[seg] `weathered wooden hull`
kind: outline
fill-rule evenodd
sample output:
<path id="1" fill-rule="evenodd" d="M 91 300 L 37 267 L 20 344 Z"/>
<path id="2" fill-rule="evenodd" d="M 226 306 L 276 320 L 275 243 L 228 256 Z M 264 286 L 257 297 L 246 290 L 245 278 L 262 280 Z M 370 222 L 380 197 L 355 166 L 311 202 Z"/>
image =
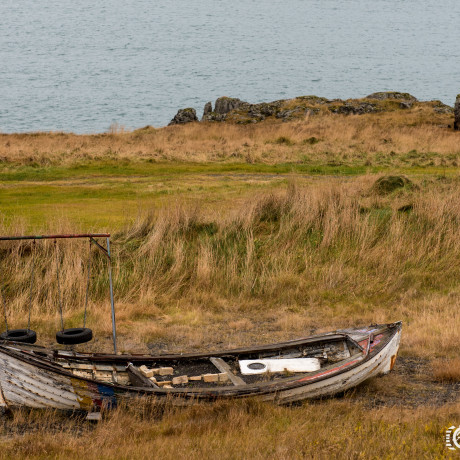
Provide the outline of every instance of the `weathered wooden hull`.
<path id="1" fill-rule="evenodd" d="M 311 375 L 305 375 L 284 381 L 249 385 L 242 387 L 229 386 L 207 389 L 183 389 L 177 388 L 169 389 L 132 387 L 83 378 L 73 375 L 50 360 L 21 349 L 18 345 L 0 345 L 0 382 L 1 388 L 0 403 L 7 407 L 52 408 L 71 411 L 78 410 L 90 411 L 115 407 L 123 400 L 140 397 L 158 401 L 170 400 L 177 404 L 186 405 L 200 401 L 213 401 L 224 398 L 238 398 L 255 397 L 268 401 L 275 401 L 279 403 L 289 403 L 306 399 L 332 395 L 353 387 L 370 378 L 390 372 L 395 362 L 401 335 L 401 323 L 392 323 L 391 334 L 386 335 L 385 343 L 380 343 L 378 337 L 384 337 L 383 333 L 371 342 L 372 327 L 346 332 L 363 347 L 363 353 L 344 361 L 333 368 Z M 118 363 L 124 362 L 122 357 L 115 355 L 111 358 Z"/>
<path id="2" fill-rule="evenodd" d="M 367 360 L 365 359 L 356 366 L 344 372 L 324 380 L 315 382 L 292 390 L 288 390 L 284 391 L 278 396 L 277 400 L 282 403 L 289 403 L 301 400 L 329 396 L 345 391 L 356 386 L 370 378 L 389 373 L 392 369 L 394 365 L 399 347 L 401 332 L 400 330 L 383 349 L 374 356 Z"/>

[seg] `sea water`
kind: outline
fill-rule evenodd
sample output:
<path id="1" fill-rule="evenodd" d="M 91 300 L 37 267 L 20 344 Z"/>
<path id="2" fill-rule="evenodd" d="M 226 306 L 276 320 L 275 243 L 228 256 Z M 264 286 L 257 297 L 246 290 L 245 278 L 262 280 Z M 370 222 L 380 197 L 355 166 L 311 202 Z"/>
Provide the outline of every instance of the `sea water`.
<path id="1" fill-rule="evenodd" d="M 167 124 L 179 108 L 194 107 L 201 118 L 204 103 L 225 95 L 253 102 L 259 102 L 312 94 L 333 98 L 362 97 L 375 91 L 394 90 L 409 92 L 420 99 L 439 99 L 451 106 L 460 90 L 460 2 L 456 0 L 217 0 L 41 0 L 1 0 L 0 5 L 0 132 L 60 130 L 81 133 L 104 132 L 113 122 L 130 129 L 147 125 L 162 126 Z"/>

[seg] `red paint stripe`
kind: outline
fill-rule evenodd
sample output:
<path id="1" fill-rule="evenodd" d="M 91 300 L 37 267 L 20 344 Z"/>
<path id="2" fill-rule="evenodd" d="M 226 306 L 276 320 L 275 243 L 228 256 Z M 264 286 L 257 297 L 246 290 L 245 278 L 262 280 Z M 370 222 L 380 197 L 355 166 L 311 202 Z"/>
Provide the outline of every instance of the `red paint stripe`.
<path id="1" fill-rule="evenodd" d="M 370 348 L 369 352 L 372 352 L 377 345 L 380 344 L 381 340 L 383 336 L 383 334 L 378 334 L 374 339 Z"/>
<path id="2" fill-rule="evenodd" d="M 322 373 L 314 375 L 314 376 L 305 377 L 297 381 L 298 382 L 302 382 L 316 379 L 323 376 L 327 375 L 331 373 L 334 373 L 360 361 L 360 360 L 357 359 L 336 368 L 331 369 Z"/>

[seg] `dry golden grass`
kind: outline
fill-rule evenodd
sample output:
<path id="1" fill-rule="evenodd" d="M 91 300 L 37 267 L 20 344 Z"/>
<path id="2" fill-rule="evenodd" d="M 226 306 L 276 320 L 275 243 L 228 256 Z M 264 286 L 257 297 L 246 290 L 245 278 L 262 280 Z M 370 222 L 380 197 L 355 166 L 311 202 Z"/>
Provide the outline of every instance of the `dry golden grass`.
<path id="1" fill-rule="evenodd" d="M 450 360 L 440 359 L 433 362 L 433 373 L 434 377 L 437 381 L 444 382 L 460 382 L 460 358 Z"/>
<path id="2" fill-rule="evenodd" d="M 393 458 L 449 458 L 449 453 L 444 444 L 445 429 L 457 421 L 460 411 L 458 404 L 436 409 L 426 408 L 411 410 L 400 408 L 369 408 L 345 399 L 306 404 L 300 407 L 280 407 L 253 401 L 227 403 L 218 402 L 211 406 L 201 405 L 185 409 L 177 409 L 168 406 L 163 410 L 141 406 L 116 410 L 96 426 L 88 425 L 76 418 L 70 419 L 54 413 L 32 414 L 17 411 L 4 432 L 7 436 L 2 443 L 1 458 L 79 458 L 83 455 L 88 459 L 111 458 L 133 458 L 196 459 L 211 458 L 234 459 L 296 459 L 363 458 L 370 459 Z"/>
<path id="3" fill-rule="evenodd" d="M 115 234 L 113 243 L 116 297 L 121 348 L 125 350 L 142 349 L 147 344 L 163 343 L 163 348 L 203 348 L 241 345 L 255 340 L 268 342 L 306 334 L 310 332 L 367 323 L 401 320 L 405 322 L 402 353 L 442 357 L 456 354 L 460 337 L 459 299 L 460 259 L 458 180 L 422 181 L 417 188 L 399 191 L 387 197 L 372 193 L 373 176 L 365 176 L 336 184 L 324 180 L 301 187 L 291 184 L 287 188 L 255 196 L 229 212 L 210 214 L 196 206 L 174 204 L 150 214 Z M 66 323 L 69 327 L 81 324 L 86 275 L 86 243 L 61 241 L 59 263 L 52 242 L 36 242 L 37 280 L 33 295 L 32 323 L 49 341 L 58 327 L 56 269 L 60 270 Z M 30 242 L 2 244 L 1 252 L 4 288 L 11 324 L 23 327 L 27 310 L 33 246 Z M 106 261 L 94 248 L 89 323 L 99 338 L 92 347 L 109 346 L 109 342 L 101 343 L 101 336 L 110 337 L 110 317 L 108 313 Z M 401 212 L 397 209 L 408 202 L 414 207 L 411 212 Z M 1 233 L 21 233 L 21 227 L 14 229 L 3 227 Z M 60 231 L 70 230 L 62 224 Z"/>
<path id="4" fill-rule="evenodd" d="M 156 129 L 149 127 L 131 132 L 115 129 L 106 134 L 82 135 L 54 133 L 13 134 L 0 136 L 0 158 L 6 163 L 47 165 L 52 164 L 69 164 L 91 160 L 102 160 L 199 161 L 263 162 L 268 163 L 292 161 L 379 165 L 433 165 L 450 166 L 457 164 L 460 152 L 459 134 L 446 126 L 453 123 L 453 115 L 435 113 L 430 106 L 418 106 L 412 110 L 354 116 L 346 116 L 327 114 L 287 123 L 269 122 L 246 126 L 219 123 L 193 124 Z"/>
<path id="5" fill-rule="evenodd" d="M 453 393 L 458 375 L 458 345 L 460 341 L 460 213 L 458 163 L 460 152 L 459 134 L 443 126 L 453 122 L 450 115 L 435 114 L 425 106 L 408 111 L 349 117 L 325 115 L 290 123 L 263 123 L 259 125 L 200 124 L 125 132 L 114 126 L 111 133 L 88 136 L 61 134 L 0 135 L 0 150 L 3 172 L 17 171 L 2 184 L 8 202 L 22 204 L 28 196 L 32 202 L 16 220 L 2 208 L 0 234 L 77 232 L 88 228 L 66 218 L 45 220 L 37 207 L 69 206 L 69 194 L 78 193 L 81 215 L 99 212 L 91 200 L 98 196 L 113 213 L 123 214 L 115 204 L 124 199 L 129 180 L 109 181 L 102 192 L 94 168 L 116 175 L 119 167 L 141 163 L 128 174 L 147 174 L 142 167 L 149 162 L 170 161 L 171 168 L 156 186 L 167 190 L 171 171 L 181 183 L 181 200 L 176 195 L 117 231 L 112 240 L 119 349 L 130 352 L 204 350 L 280 341 L 312 333 L 374 322 L 404 321 L 401 355 L 434 359 L 433 370 L 423 377 Z M 287 408 L 253 402 L 230 402 L 184 409 L 120 408 L 96 426 L 60 414 L 16 412 L 3 425 L 0 458 L 95 458 L 365 458 L 448 458 L 443 438 L 446 427 L 460 423 L 459 403 L 436 408 L 374 407 L 371 399 L 347 397 Z M 39 332 L 39 343 L 54 346 L 54 333 L 60 328 L 57 307 L 56 270 L 60 270 L 66 328 L 82 325 L 86 275 L 87 242 L 59 241 L 59 261 L 51 241 L 0 244 L 0 276 L 11 328 L 26 327 L 32 252 L 36 253 L 36 283 L 32 298 L 32 327 Z M 371 191 L 376 175 L 341 178 L 300 177 L 287 185 L 282 179 L 264 190 L 248 188 L 235 193 L 235 184 L 222 179 L 217 193 L 211 192 L 209 177 L 201 169 L 194 183 L 180 175 L 175 161 L 270 163 L 292 162 L 316 165 L 380 166 L 391 169 L 432 166 L 439 175 L 409 176 L 417 185 L 382 196 Z M 94 248 L 88 324 L 95 331 L 95 340 L 79 349 L 111 351 L 111 324 L 105 258 Z M 404 373 L 369 383 L 366 391 L 387 404 L 402 394 L 428 395 L 431 390 L 406 380 Z M 91 174 L 83 167 L 66 195 L 57 191 L 73 180 L 71 167 L 92 162 Z M 25 181 L 40 181 L 50 170 L 61 181 L 52 188 L 45 182 L 30 184 L 24 194 Z M 101 230 L 109 229 L 111 221 L 104 220 Z M 38 175 L 27 175 L 30 169 L 38 170 Z"/>

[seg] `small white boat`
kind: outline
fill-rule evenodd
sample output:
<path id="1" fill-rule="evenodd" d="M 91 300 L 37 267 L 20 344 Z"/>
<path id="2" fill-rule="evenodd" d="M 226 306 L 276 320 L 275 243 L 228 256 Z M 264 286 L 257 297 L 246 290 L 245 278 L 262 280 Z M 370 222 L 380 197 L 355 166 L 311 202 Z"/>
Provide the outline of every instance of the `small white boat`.
<path id="1" fill-rule="evenodd" d="M 394 366 L 400 342 L 402 322 L 394 323 L 338 331 L 277 344 L 208 353 L 171 354 L 154 356 L 87 353 L 53 350 L 34 345 L 5 341 L 0 342 L 0 404 L 4 409 L 18 407 L 43 408 L 94 412 L 115 407 L 121 402 L 140 397 L 159 402 L 173 399 L 175 403 L 187 405 L 200 401 L 213 401 L 230 398 L 258 398 L 284 404 L 306 399 L 333 395 L 356 386 L 366 380 L 390 372 Z M 248 375 L 242 373 L 252 362 L 259 371 L 261 365 L 279 359 L 281 364 L 273 365 L 265 371 Z"/>

